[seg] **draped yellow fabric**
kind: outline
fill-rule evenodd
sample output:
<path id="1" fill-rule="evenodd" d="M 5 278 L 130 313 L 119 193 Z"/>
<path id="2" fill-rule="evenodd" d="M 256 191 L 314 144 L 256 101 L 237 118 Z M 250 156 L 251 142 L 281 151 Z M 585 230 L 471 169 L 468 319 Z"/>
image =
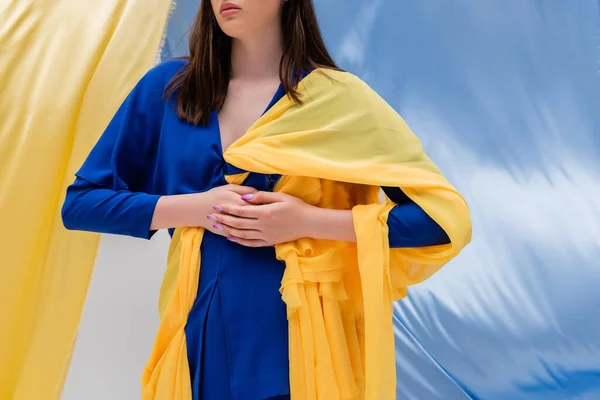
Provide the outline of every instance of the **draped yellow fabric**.
<path id="1" fill-rule="evenodd" d="M 67 232 L 62 226 L 59 214 L 65 188 L 127 93 L 154 63 L 170 7 L 171 0 L 106 0 L 94 2 L 75 0 L 2 0 L 0 4 L 0 218 L 2 225 L 0 237 L 0 400 L 44 400 L 59 399 L 70 358 L 98 244 L 99 235 Z"/>
<path id="2" fill-rule="evenodd" d="M 398 114 L 360 79 L 348 73 L 329 70 L 315 70 L 300 82 L 298 89 L 304 104 L 298 105 L 285 96 L 259 119 L 244 136 L 227 149 L 224 155 L 227 162 L 246 171 L 284 175 L 274 190 L 291 194 L 320 207 L 352 210 L 357 243 L 303 239 L 275 246 L 277 257 L 287 263 L 280 291 L 288 309 L 291 395 L 293 400 L 333 400 L 342 399 L 391 400 L 396 398 L 396 383 L 392 319 L 392 302 L 406 295 L 407 287 L 425 280 L 461 251 L 470 242 L 471 228 L 468 208 L 464 200 L 424 153 L 421 144 Z M 169 266 L 161 294 L 161 322 L 154 349 L 143 378 L 144 399 L 191 399 L 189 384 L 185 338 L 182 332 L 189 311 L 195 299 L 199 269 L 201 228 L 177 229 L 171 246 Z M 386 217 L 394 204 L 389 201 L 380 204 L 378 196 L 380 186 L 398 186 L 430 215 L 448 234 L 452 244 L 413 249 L 389 249 Z M 230 183 L 242 183 L 244 175 L 227 177 Z"/>

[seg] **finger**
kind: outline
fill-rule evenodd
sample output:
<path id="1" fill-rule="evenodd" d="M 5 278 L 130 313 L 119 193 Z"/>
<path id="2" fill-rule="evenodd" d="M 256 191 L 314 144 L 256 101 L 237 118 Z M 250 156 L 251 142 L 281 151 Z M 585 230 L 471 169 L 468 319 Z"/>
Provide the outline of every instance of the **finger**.
<path id="1" fill-rule="evenodd" d="M 262 207 L 258 206 L 247 206 L 249 205 L 244 206 L 238 205 L 227 204 L 225 205 L 220 205 L 219 207 L 223 213 L 243 218 L 252 219 L 257 219 L 262 216 Z"/>
<path id="2" fill-rule="evenodd" d="M 258 223 L 256 219 L 252 219 L 239 217 L 234 215 L 224 214 L 212 214 L 206 217 L 217 224 L 225 225 L 231 227 L 239 229 L 250 230 L 256 230 Z"/>
<path id="3" fill-rule="evenodd" d="M 228 240 L 235 243 L 248 247 L 272 247 L 272 245 L 267 242 L 263 240 L 248 240 L 239 238 L 231 237 L 227 237 Z"/>
<path id="4" fill-rule="evenodd" d="M 229 184 L 225 187 L 229 190 L 240 195 L 253 194 L 257 192 L 257 189 L 251 187 L 238 185 L 230 184 Z"/>
<path id="5" fill-rule="evenodd" d="M 233 237 L 241 239 L 250 240 L 262 240 L 263 236 L 262 232 L 257 230 L 250 230 L 240 229 L 225 225 L 221 224 L 214 224 L 213 227 L 220 235 L 229 237 Z"/>
<path id="6" fill-rule="evenodd" d="M 282 193 L 274 192 L 267 192 L 262 191 L 255 193 L 249 193 L 242 196 L 242 199 L 250 203 L 255 204 L 268 204 L 278 202 L 282 202 L 286 200 L 286 195 Z"/>

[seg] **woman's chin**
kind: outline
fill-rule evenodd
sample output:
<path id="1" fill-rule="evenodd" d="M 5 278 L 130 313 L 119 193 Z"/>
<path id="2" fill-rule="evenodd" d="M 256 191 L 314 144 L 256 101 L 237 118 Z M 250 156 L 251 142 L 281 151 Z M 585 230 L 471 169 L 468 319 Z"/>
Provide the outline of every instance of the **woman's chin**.
<path id="1" fill-rule="evenodd" d="M 230 26 L 224 26 L 221 28 L 225 34 L 233 39 L 241 39 L 246 36 L 247 36 L 247 34 L 246 30 L 241 27 L 237 26 L 232 26 L 235 24 L 230 24 Z M 224 24 L 227 25 L 229 24 Z"/>

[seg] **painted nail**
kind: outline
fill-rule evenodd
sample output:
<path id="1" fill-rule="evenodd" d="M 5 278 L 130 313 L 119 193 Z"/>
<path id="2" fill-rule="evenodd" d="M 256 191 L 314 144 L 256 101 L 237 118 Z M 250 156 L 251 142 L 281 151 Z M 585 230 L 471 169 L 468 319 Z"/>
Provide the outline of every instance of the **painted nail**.
<path id="1" fill-rule="evenodd" d="M 219 230 L 224 230 L 224 229 L 221 225 L 215 224 L 214 223 L 213 228 Z"/>
<path id="2" fill-rule="evenodd" d="M 252 200 L 254 198 L 254 194 L 246 194 L 240 197 L 244 200 Z"/>
<path id="3" fill-rule="evenodd" d="M 213 206 L 213 209 L 220 212 L 224 210 L 219 206 Z"/>
<path id="4" fill-rule="evenodd" d="M 207 215 L 206 218 L 212 221 L 216 221 L 218 219 L 215 216 L 211 215 Z"/>
<path id="5" fill-rule="evenodd" d="M 228 240 L 232 242 L 238 242 L 232 237 L 227 237 L 227 241 Z"/>

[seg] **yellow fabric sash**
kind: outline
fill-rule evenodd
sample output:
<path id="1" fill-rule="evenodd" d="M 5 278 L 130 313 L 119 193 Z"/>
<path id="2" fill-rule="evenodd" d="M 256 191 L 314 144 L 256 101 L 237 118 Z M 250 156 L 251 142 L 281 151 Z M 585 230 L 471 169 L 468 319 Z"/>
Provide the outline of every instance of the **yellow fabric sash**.
<path id="1" fill-rule="evenodd" d="M 289 97 L 282 98 L 253 125 L 245 135 L 226 150 L 224 155 L 227 162 L 246 171 L 284 175 L 274 190 L 297 196 L 310 204 L 333 209 L 352 209 L 358 243 L 303 239 L 275 246 L 277 257 L 287 263 L 281 287 L 282 297 L 287 306 L 289 325 L 290 383 L 292 400 L 333 400 L 342 399 L 391 400 L 396 398 L 395 354 L 392 321 L 392 302 L 406 295 L 408 286 L 424 281 L 452 258 L 470 241 L 471 227 L 468 208 L 464 200 L 424 153 L 421 144 L 398 114 L 366 84 L 351 74 L 332 70 L 315 70 L 301 81 L 298 88 L 304 105 L 295 104 Z M 202 228 L 177 229 L 171 245 L 168 268 L 161 292 L 160 309 L 162 318 L 152 355 L 143 376 L 143 399 L 191 400 L 191 391 L 184 330 L 187 316 L 195 300 L 199 274 Z M 413 249 L 389 249 L 387 217 L 394 204 L 388 200 L 382 204 L 377 200 L 380 186 L 398 186 L 428 213 L 448 234 L 452 244 Z M 245 175 L 228 176 L 229 183 L 242 183 Z"/>

